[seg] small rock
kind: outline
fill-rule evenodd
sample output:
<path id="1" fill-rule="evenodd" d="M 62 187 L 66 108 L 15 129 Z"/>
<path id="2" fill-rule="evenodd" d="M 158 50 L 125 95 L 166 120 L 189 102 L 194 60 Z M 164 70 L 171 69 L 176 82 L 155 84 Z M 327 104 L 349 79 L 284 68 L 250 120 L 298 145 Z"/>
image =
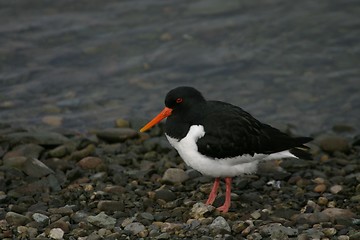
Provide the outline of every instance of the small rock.
<path id="1" fill-rule="evenodd" d="M 3 163 L 4 167 L 5 166 L 16 168 L 22 170 L 24 165 L 27 160 L 27 158 L 22 156 L 17 156 L 19 157 L 10 157 L 4 158 Z"/>
<path id="2" fill-rule="evenodd" d="M 95 152 L 96 148 L 94 144 L 89 144 L 84 148 L 80 150 L 73 152 L 70 157 L 73 160 L 79 160 L 88 156 L 89 156 Z"/>
<path id="3" fill-rule="evenodd" d="M 55 172 L 43 163 L 39 160 L 34 158 L 27 158 L 25 162 L 22 170 L 28 175 L 33 177 L 40 178 L 50 174 Z"/>
<path id="4" fill-rule="evenodd" d="M 58 127 L 62 125 L 63 119 L 63 117 L 59 116 L 55 116 L 47 115 L 49 116 L 45 116 L 42 118 L 42 122 L 46 124 L 54 127 Z"/>
<path id="5" fill-rule="evenodd" d="M 349 143 L 347 139 L 343 137 L 334 135 L 325 135 L 318 137 L 316 140 L 321 148 L 323 150 L 330 153 L 333 153 L 337 151 L 342 152 L 348 152 L 350 148 L 350 147 Z"/>
<path id="6" fill-rule="evenodd" d="M 218 216 L 218 217 L 214 219 L 214 221 L 210 224 L 210 228 L 221 229 L 225 230 L 229 232 L 231 232 L 231 229 L 229 225 L 225 219 L 221 216 Z"/>
<path id="7" fill-rule="evenodd" d="M 43 214 L 39 213 L 34 213 L 32 216 L 32 217 L 36 222 L 46 225 L 44 224 L 48 224 L 50 220 L 49 217 Z"/>
<path id="8" fill-rule="evenodd" d="M 343 235 L 339 235 L 338 238 L 338 240 L 348 240 L 351 238 L 349 236 Z"/>
<path id="9" fill-rule="evenodd" d="M 326 235 L 324 236 L 330 237 L 334 236 L 337 232 L 335 228 L 324 228 L 323 230 L 322 228 L 322 232 Z"/>
<path id="10" fill-rule="evenodd" d="M 89 156 L 91 157 L 86 157 L 80 160 L 78 163 L 79 166 L 84 169 L 94 169 L 100 165 L 103 162 L 102 159 L 101 159 L 97 157 L 93 157 Z"/>
<path id="11" fill-rule="evenodd" d="M 129 224 L 123 229 L 131 232 L 132 232 L 133 235 L 136 235 L 145 230 L 145 226 L 142 224 L 138 222 L 133 222 Z"/>
<path id="12" fill-rule="evenodd" d="M 162 178 L 163 183 L 164 182 L 168 182 L 173 184 L 180 183 L 184 182 L 189 179 L 189 177 L 184 170 L 177 168 L 170 168 L 166 170 Z"/>
<path id="13" fill-rule="evenodd" d="M 142 212 L 144 213 L 140 213 L 140 216 L 144 219 L 146 219 L 152 221 L 154 220 L 154 218 L 153 214 L 152 214 L 148 212 Z"/>
<path id="14" fill-rule="evenodd" d="M 355 217 L 356 215 L 348 209 L 332 208 L 327 208 L 322 211 L 322 213 L 326 215 L 331 219 L 335 220 L 342 219 L 350 219 Z"/>
<path id="15" fill-rule="evenodd" d="M 51 229 L 49 233 L 49 237 L 53 239 L 62 239 L 64 235 L 64 231 L 60 228 L 54 228 L 52 229 Z"/>
<path id="16" fill-rule="evenodd" d="M 82 222 L 85 221 L 89 214 L 87 212 L 83 211 L 79 211 L 75 212 L 75 213 L 71 215 L 71 219 L 76 223 Z"/>
<path id="17" fill-rule="evenodd" d="M 69 206 L 63 206 L 65 207 L 55 208 L 49 208 L 48 211 L 49 212 L 52 214 L 70 215 L 73 214 L 73 209 Z"/>
<path id="18" fill-rule="evenodd" d="M 39 131 L 36 131 L 32 132 L 20 132 L 12 133 L 5 135 L 5 138 L 12 144 L 16 145 L 20 143 L 33 143 L 45 146 L 54 145 L 59 145 L 63 144 L 68 141 L 68 138 L 60 134 L 55 132 Z"/>
<path id="19" fill-rule="evenodd" d="M 118 118 L 120 119 L 116 119 L 115 122 L 115 126 L 118 128 L 129 128 L 130 126 L 130 125 L 129 121 L 128 121 L 124 119 Z"/>
<path id="20" fill-rule="evenodd" d="M 325 197 L 319 197 L 318 200 L 318 204 L 324 206 L 326 206 L 328 203 L 328 199 Z"/>
<path id="21" fill-rule="evenodd" d="M 0 192 L 0 204 L 3 200 L 4 202 L 7 198 L 7 196 L 5 192 L 1 191 Z"/>
<path id="22" fill-rule="evenodd" d="M 331 185 L 330 191 L 331 193 L 336 194 L 338 194 L 341 190 L 342 192 L 343 187 L 340 185 L 333 185 L 332 187 Z"/>
<path id="23" fill-rule="evenodd" d="M 360 195 L 354 195 L 356 196 L 352 196 L 350 199 L 350 201 L 355 202 L 360 202 Z"/>
<path id="24" fill-rule="evenodd" d="M 169 233 L 163 233 L 159 235 L 155 238 L 160 240 L 163 239 L 170 239 L 170 237 L 171 237 Z"/>
<path id="25" fill-rule="evenodd" d="M 27 217 L 23 215 L 13 212 L 7 212 L 5 218 L 7 222 L 11 225 L 17 226 L 24 225 L 29 222 L 30 222 L 30 219 Z"/>
<path id="26" fill-rule="evenodd" d="M 263 226 L 260 227 L 259 230 L 261 234 L 261 235 L 265 235 L 267 236 L 272 235 L 270 236 L 274 237 L 274 235 L 279 235 L 279 233 L 282 233 L 286 236 L 297 236 L 298 234 L 298 230 L 293 228 L 287 227 L 284 226 L 279 223 L 270 223 L 270 224 Z M 278 238 L 271 238 L 274 239 L 280 239 Z"/>
<path id="27" fill-rule="evenodd" d="M 189 214 L 192 217 L 196 219 L 202 219 L 207 217 L 204 215 L 208 215 L 215 210 L 215 207 L 211 205 L 207 205 L 201 202 L 199 202 L 194 204 Z"/>
<path id="28" fill-rule="evenodd" d="M 314 224 L 323 222 L 327 222 L 330 220 L 329 216 L 321 212 L 317 212 L 313 213 L 302 213 L 295 216 L 294 217 L 296 221 L 300 224 Z"/>
<path id="29" fill-rule="evenodd" d="M 159 189 L 155 191 L 155 199 L 161 199 L 165 201 L 166 202 L 174 201 L 176 198 L 176 196 L 171 190 L 164 188 L 160 189 Z"/>
<path id="30" fill-rule="evenodd" d="M 4 160 L 8 158 L 19 157 L 21 157 L 38 158 L 43 150 L 44 150 L 44 148 L 36 144 L 28 143 L 30 144 L 25 144 L 17 146 L 11 151 L 7 152 L 3 157 Z"/>
<path id="31" fill-rule="evenodd" d="M 111 212 L 118 211 L 123 211 L 125 207 L 123 202 L 119 201 L 106 200 L 102 200 L 98 202 L 97 208 L 101 211 L 113 211 Z"/>
<path id="32" fill-rule="evenodd" d="M 115 185 L 113 186 L 107 186 L 104 188 L 104 192 L 110 193 L 113 194 L 121 194 L 125 192 L 125 188 L 122 186 Z"/>
<path id="33" fill-rule="evenodd" d="M 61 158 L 65 156 L 69 153 L 70 153 L 70 152 L 69 148 L 65 145 L 61 145 L 57 147 L 49 151 L 48 150 L 48 154 L 50 157 Z"/>
<path id="34" fill-rule="evenodd" d="M 254 212 L 250 214 L 253 219 L 255 219 L 255 220 L 260 218 L 261 216 L 260 210 L 256 210 L 258 211 L 254 211 Z"/>
<path id="35" fill-rule="evenodd" d="M 314 187 L 314 192 L 321 193 L 325 191 L 326 189 L 326 185 L 324 184 L 319 184 Z"/>
<path id="36" fill-rule="evenodd" d="M 62 229 L 65 233 L 68 233 L 70 230 L 70 225 L 68 221 L 64 221 L 64 220 L 65 219 L 62 218 L 58 219 L 58 220 L 54 222 L 49 225 L 49 228 L 58 228 Z"/>
<path id="37" fill-rule="evenodd" d="M 99 227 L 109 228 L 113 228 L 115 226 L 116 220 L 116 219 L 107 215 L 103 212 L 102 212 L 95 216 L 91 216 L 87 217 L 87 221 L 92 224 Z"/>
<path id="38" fill-rule="evenodd" d="M 129 128 L 110 128 L 106 129 L 99 131 L 96 132 L 97 137 L 106 141 L 111 142 L 122 142 L 128 139 L 134 138 L 138 136 L 138 132 L 133 129 Z"/>

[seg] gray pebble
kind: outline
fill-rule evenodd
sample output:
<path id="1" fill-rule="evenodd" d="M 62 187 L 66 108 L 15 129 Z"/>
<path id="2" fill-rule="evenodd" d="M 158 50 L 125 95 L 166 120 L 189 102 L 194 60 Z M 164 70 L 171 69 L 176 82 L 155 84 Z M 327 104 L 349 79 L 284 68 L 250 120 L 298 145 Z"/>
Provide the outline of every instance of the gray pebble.
<path id="1" fill-rule="evenodd" d="M 228 223 L 224 218 L 225 217 L 219 216 L 218 217 L 214 219 L 214 221 L 210 224 L 210 228 L 221 229 L 228 231 L 226 232 L 231 232 L 231 229 Z"/>
<path id="2" fill-rule="evenodd" d="M 102 212 L 95 216 L 89 216 L 87 217 L 87 221 L 92 224 L 99 227 L 109 228 L 113 228 L 115 226 L 116 220 L 116 219 L 107 215 L 103 212 Z"/>

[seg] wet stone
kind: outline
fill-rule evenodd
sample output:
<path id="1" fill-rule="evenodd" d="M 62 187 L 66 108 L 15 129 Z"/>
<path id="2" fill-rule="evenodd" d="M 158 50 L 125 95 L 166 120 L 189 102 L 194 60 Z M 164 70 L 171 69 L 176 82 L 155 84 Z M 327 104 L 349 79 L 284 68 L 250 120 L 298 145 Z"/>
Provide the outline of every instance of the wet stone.
<path id="1" fill-rule="evenodd" d="M 282 234 L 287 237 L 288 236 L 297 236 L 298 234 L 298 230 L 293 228 L 287 227 L 284 226 L 279 223 L 272 223 L 267 225 L 259 227 L 259 232 L 260 230 L 261 235 L 266 236 L 272 236 L 274 239 L 274 236 L 279 236 Z"/>
<path id="2" fill-rule="evenodd" d="M 82 159 L 78 162 L 78 165 L 83 169 L 93 169 L 97 168 L 101 163 L 102 165 L 103 160 L 101 158 L 95 157 L 86 157 Z"/>
<path id="3" fill-rule="evenodd" d="M 102 200 L 98 202 L 97 208 L 101 211 L 113 211 L 111 212 L 118 211 L 123 211 L 125 207 L 123 202 L 119 201 L 106 200 Z"/>
<path id="4" fill-rule="evenodd" d="M 327 152 L 333 153 L 337 151 L 342 152 L 348 152 L 350 148 L 350 147 L 349 143 L 347 139 L 343 137 L 335 135 L 323 135 L 316 139 L 317 143 L 318 141 L 321 148 L 321 149 Z"/>
<path id="5" fill-rule="evenodd" d="M 189 179 L 189 177 L 184 170 L 177 168 L 170 168 L 166 170 L 162 178 L 162 181 L 166 183 L 170 183 L 174 184 L 178 183 L 182 183 Z"/>
<path id="6" fill-rule="evenodd" d="M 228 231 L 226 232 L 231 232 L 231 229 L 229 225 L 226 220 L 222 216 L 218 216 L 218 217 L 214 219 L 214 221 L 210 224 L 210 228 L 218 229 Z"/>
<path id="7" fill-rule="evenodd" d="M 126 226 L 125 226 L 124 230 L 132 232 L 132 234 L 136 235 L 145 230 L 145 226 L 142 224 L 138 222 L 135 222 L 131 223 Z"/>
<path id="8" fill-rule="evenodd" d="M 30 222 L 30 219 L 27 217 L 23 215 L 13 212 L 8 212 L 5 217 L 6 221 L 11 225 L 17 226 L 21 225 L 25 225 L 26 223 Z"/>
<path id="9" fill-rule="evenodd" d="M 169 202 L 175 200 L 176 198 L 176 196 L 171 190 L 167 189 L 163 188 L 165 189 L 160 189 L 155 191 L 155 199 L 160 199 L 166 201 L 164 202 Z"/>
<path id="10" fill-rule="evenodd" d="M 130 139 L 134 138 L 138 136 L 138 132 L 133 129 L 129 128 L 110 128 L 102 130 L 96 132 L 96 135 L 101 139 L 105 141 L 112 142 L 122 142 L 126 140 L 126 139 Z"/>
<path id="11" fill-rule="evenodd" d="M 36 144 L 29 143 L 29 144 L 20 145 L 16 146 L 13 150 L 6 153 L 3 158 L 4 159 L 15 157 L 19 157 L 22 156 L 30 158 L 37 158 L 41 155 L 40 154 L 44 149 L 44 148 Z"/>
<path id="12" fill-rule="evenodd" d="M 45 225 L 49 224 L 50 220 L 49 217 L 43 214 L 39 213 L 34 213 L 32 216 L 33 219 L 37 222 Z"/>
<path id="13" fill-rule="evenodd" d="M 68 138 L 60 134 L 55 132 L 40 131 L 36 131 L 34 132 L 21 132 L 8 134 L 5 136 L 12 144 L 27 143 L 33 143 L 45 146 L 49 146 L 50 145 L 54 146 L 63 144 L 68 141 Z"/>
<path id="14" fill-rule="evenodd" d="M 49 237 L 53 239 L 63 239 L 64 233 L 64 231 L 60 228 L 54 228 L 50 230 Z"/>
<path id="15" fill-rule="evenodd" d="M 113 228 L 116 222 L 116 219 L 107 215 L 103 212 L 102 212 L 95 216 L 91 216 L 87 217 L 87 221 L 92 224 L 99 227 L 109 228 Z"/>
<path id="16" fill-rule="evenodd" d="M 215 210 L 215 207 L 210 205 L 207 205 L 201 202 L 199 202 L 194 204 L 189 214 L 192 217 L 196 219 L 202 219 L 209 215 L 209 214 Z"/>
<path id="17" fill-rule="evenodd" d="M 25 162 L 24 163 L 23 168 L 22 170 L 28 175 L 33 177 L 40 178 L 55 172 L 44 164 L 44 163 L 37 159 L 33 158 L 27 158 Z"/>

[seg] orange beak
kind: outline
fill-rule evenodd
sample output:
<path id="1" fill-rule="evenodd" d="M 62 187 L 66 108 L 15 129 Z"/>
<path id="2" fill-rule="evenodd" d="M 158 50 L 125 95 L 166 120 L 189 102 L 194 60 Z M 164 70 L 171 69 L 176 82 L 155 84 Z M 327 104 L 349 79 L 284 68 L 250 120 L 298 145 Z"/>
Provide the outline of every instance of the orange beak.
<path id="1" fill-rule="evenodd" d="M 165 118 L 171 115 L 173 109 L 165 107 L 159 114 L 144 126 L 144 127 L 140 129 L 140 132 L 143 132 L 149 129 L 158 123 Z"/>

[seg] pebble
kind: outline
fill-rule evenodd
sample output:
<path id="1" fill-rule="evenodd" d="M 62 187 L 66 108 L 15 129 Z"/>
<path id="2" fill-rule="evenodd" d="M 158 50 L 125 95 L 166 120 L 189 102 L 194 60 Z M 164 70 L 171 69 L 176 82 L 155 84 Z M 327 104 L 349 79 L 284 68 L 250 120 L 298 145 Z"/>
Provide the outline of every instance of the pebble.
<path id="1" fill-rule="evenodd" d="M 40 157 L 41 152 L 45 151 L 44 150 L 44 148 L 36 144 L 30 143 L 28 144 L 24 144 L 16 146 L 15 148 L 8 152 L 3 156 L 4 161 L 5 160 L 9 158 L 19 157 L 38 158 Z"/>
<path id="2" fill-rule="evenodd" d="M 323 231 L 321 232 L 323 232 L 325 236 L 330 237 L 334 236 L 337 232 L 335 228 L 325 228 L 321 230 Z"/>
<path id="3" fill-rule="evenodd" d="M 330 153 L 333 153 L 337 151 L 341 152 L 345 152 L 345 153 L 349 151 L 350 147 L 349 143 L 347 139 L 341 136 L 333 135 L 324 135 L 319 137 L 315 140 L 315 141 L 319 143 L 319 145 L 321 148 L 323 150 Z"/>
<path id="4" fill-rule="evenodd" d="M 332 208 L 327 208 L 322 211 L 322 213 L 326 215 L 331 219 L 340 219 L 338 218 L 346 219 L 350 219 L 355 217 L 355 214 L 348 209 Z"/>
<path id="5" fill-rule="evenodd" d="M 121 201 L 103 200 L 102 200 L 98 202 L 97 207 L 100 211 L 112 211 L 110 212 L 119 211 L 123 211 L 125 207 L 123 202 Z"/>
<path id="6" fill-rule="evenodd" d="M 128 122 L 127 120 L 120 118 L 119 118 L 115 120 L 115 126 L 118 128 L 129 128 L 130 126 L 129 120 Z"/>
<path id="7" fill-rule="evenodd" d="M 201 202 L 199 202 L 194 204 L 189 214 L 192 217 L 196 219 L 202 219 L 206 217 L 206 215 L 208 215 L 215 210 L 215 207 L 211 205 L 207 205 Z"/>
<path id="8" fill-rule="evenodd" d="M 339 192 L 343 190 L 343 187 L 340 185 L 334 185 L 330 187 L 330 192 L 334 194 L 338 194 Z"/>
<path id="9" fill-rule="evenodd" d="M 115 226 L 116 220 L 116 219 L 112 217 L 107 215 L 103 212 L 102 212 L 95 216 L 89 216 L 87 217 L 87 221 L 92 224 L 99 227 L 109 228 L 113 228 Z"/>
<path id="10" fill-rule="evenodd" d="M 326 186 L 325 184 L 319 184 L 314 187 L 314 192 L 321 193 L 325 192 L 327 187 Z"/>
<path id="11" fill-rule="evenodd" d="M 272 240 L 273 238 L 278 239 L 283 239 L 279 237 L 281 236 L 285 236 L 283 237 L 292 236 L 297 236 L 298 234 L 298 230 L 290 227 L 286 227 L 279 223 L 270 223 L 270 224 L 259 227 L 259 231 L 261 235 L 266 236 L 272 236 Z M 276 238 L 274 237 L 277 236 Z"/>
<path id="12" fill-rule="evenodd" d="M 5 135 L 5 138 L 10 142 L 15 145 L 21 143 L 28 143 L 37 144 L 43 146 L 51 146 L 64 144 L 66 142 L 70 140 L 64 136 L 60 134 L 55 132 L 41 131 L 35 131 L 29 132 L 31 131 L 27 132 L 20 132 L 12 133 Z"/>
<path id="13" fill-rule="evenodd" d="M 214 221 L 210 224 L 210 228 L 221 229 L 228 231 L 226 232 L 231 232 L 231 229 L 228 223 L 225 219 L 224 217 L 220 216 L 218 216 L 218 217 L 214 219 Z"/>
<path id="14" fill-rule="evenodd" d="M 109 129 L 100 130 L 96 132 L 97 137 L 108 142 L 122 142 L 128 139 L 132 139 L 133 138 L 138 137 L 138 132 L 133 129 L 129 128 L 107 128 Z"/>
<path id="15" fill-rule="evenodd" d="M 52 173 L 54 173 L 55 172 L 44 164 L 44 163 L 37 159 L 33 158 L 27 158 L 23 165 L 22 170 L 28 175 L 36 178 L 40 178 L 48 175 Z"/>
<path id="16" fill-rule="evenodd" d="M 166 202 L 174 201 L 176 199 L 176 195 L 170 190 L 165 188 L 162 188 L 155 191 L 155 198 L 158 199 L 164 200 Z"/>
<path id="17" fill-rule="evenodd" d="M 182 183 L 189 179 L 189 177 L 184 170 L 177 168 L 170 168 L 166 170 L 162 178 L 162 181 L 165 183 L 172 183 L 170 184 Z"/>
<path id="18" fill-rule="evenodd" d="M 7 212 L 5 218 L 8 224 L 16 226 L 24 225 L 29 222 L 30 222 L 30 219 L 27 217 L 23 215 L 13 212 Z"/>
<path id="19" fill-rule="evenodd" d="M 32 216 L 33 219 L 37 222 L 43 224 L 47 224 L 45 225 L 49 224 L 50 220 L 49 217 L 43 214 L 39 213 L 34 213 Z"/>
<path id="20" fill-rule="evenodd" d="M 133 222 L 131 223 L 126 226 L 125 226 L 124 230 L 126 230 L 132 232 L 133 235 L 136 235 L 145 230 L 145 226 L 142 224 L 138 222 Z"/>
<path id="21" fill-rule="evenodd" d="M 60 228 L 54 228 L 52 229 L 51 229 L 49 233 L 49 237 L 53 239 L 63 239 L 64 233 L 64 231 Z"/>
<path id="22" fill-rule="evenodd" d="M 46 124 L 54 127 L 58 127 L 62 125 L 63 119 L 63 117 L 57 116 L 47 115 L 49 116 L 45 116 L 42 118 L 42 122 Z"/>
<path id="23" fill-rule="evenodd" d="M 78 165 L 83 169 L 93 169 L 97 168 L 101 163 L 102 165 L 103 160 L 102 159 L 97 157 L 93 157 L 89 156 L 82 159 L 78 162 Z"/>

